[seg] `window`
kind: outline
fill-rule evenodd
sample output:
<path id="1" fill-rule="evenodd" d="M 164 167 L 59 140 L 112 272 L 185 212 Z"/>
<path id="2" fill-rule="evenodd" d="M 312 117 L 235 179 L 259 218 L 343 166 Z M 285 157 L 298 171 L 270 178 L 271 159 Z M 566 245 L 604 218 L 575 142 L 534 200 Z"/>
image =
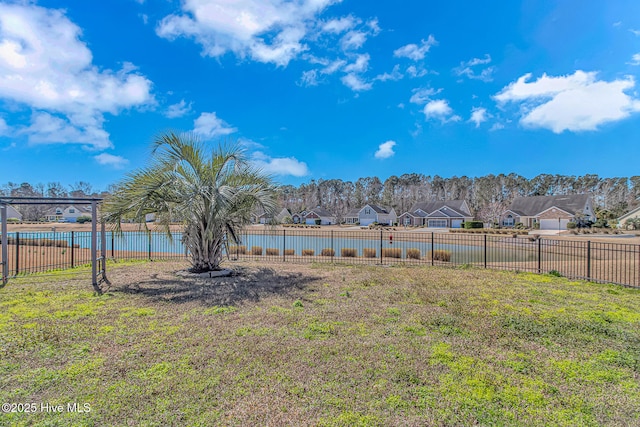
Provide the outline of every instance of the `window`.
<path id="1" fill-rule="evenodd" d="M 71 208 L 69 209 L 69 213 L 71 213 L 71 214 L 75 213 L 75 209 Z"/>
<path id="2" fill-rule="evenodd" d="M 513 216 L 511 215 L 507 215 L 503 221 L 503 226 L 514 226 L 515 222 Z"/>
<path id="3" fill-rule="evenodd" d="M 371 213 L 370 209 L 366 208 L 368 209 L 365 209 L 365 214 L 368 215 Z"/>
<path id="4" fill-rule="evenodd" d="M 60 208 L 56 208 L 56 215 L 60 215 L 62 214 L 62 210 Z"/>
<path id="5" fill-rule="evenodd" d="M 410 217 L 408 216 L 407 215 L 404 219 L 404 225 L 410 225 L 411 221 Z"/>

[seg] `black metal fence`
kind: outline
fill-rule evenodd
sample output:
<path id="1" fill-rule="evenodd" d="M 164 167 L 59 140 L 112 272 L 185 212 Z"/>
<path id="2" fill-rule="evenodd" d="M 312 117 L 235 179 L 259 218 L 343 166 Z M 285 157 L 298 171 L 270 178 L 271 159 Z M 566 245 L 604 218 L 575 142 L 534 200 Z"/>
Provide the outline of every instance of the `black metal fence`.
<path id="1" fill-rule="evenodd" d="M 240 244 L 229 244 L 228 256 L 230 260 L 251 259 L 267 262 L 339 262 L 373 264 L 467 265 L 493 269 L 526 271 L 540 273 L 556 272 L 566 277 L 640 287 L 640 245 L 569 240 L 528 236 L 492 235 L 366 230 L 351 231 L 331 230 L 267 230 L 243 235 Z M 40 233 L 20 233 L 8 233 L 9 263 L 8 276 L 74 267 L 90 263 L 90 232 Z M 106 257 L 119 260 L 132 259 L 158 260 L 184 259 L 187 254 L 182 243 L 182 234 L 176 231 L 171 237 L 159 232 L 126 232 L 121 235 L 108 231 L 106 237 Z"/>

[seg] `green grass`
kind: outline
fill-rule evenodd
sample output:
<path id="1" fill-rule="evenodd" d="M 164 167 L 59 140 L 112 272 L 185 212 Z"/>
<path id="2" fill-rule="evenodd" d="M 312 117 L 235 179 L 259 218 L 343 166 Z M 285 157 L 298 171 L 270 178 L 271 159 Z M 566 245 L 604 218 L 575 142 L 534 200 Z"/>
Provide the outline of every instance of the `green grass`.
<path id="1" fill-rule="evenodd" d="M 90 413 L 18 413 L 0 415 L 2 425 L 265 425 L 376 426 L 399 425 L 486 425 L 507 426 L 640 425 L 640 291 L 616 286 L 587 283 L 549 275 L 431 267 L 379 267 L 344 265 L 279 265 L 273 270 L 260 270 L 259 264 L 231 264 L 243 273 L 212 285 L 187 287 L 171 273 L 180 266 L 169 263 L 111 265 L 112 290 L 100 296 L 93 292 L 86 269 L 16 279 L 0 290 L 0 402 L 45 402 L 49 404 L 90 403 Z"/>

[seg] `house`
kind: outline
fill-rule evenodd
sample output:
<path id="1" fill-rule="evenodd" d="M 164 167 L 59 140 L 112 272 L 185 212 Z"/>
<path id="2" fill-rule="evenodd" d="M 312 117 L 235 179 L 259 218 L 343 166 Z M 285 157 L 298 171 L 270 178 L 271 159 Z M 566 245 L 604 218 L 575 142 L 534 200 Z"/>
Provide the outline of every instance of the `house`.
<path id="1" fill-rule="evenodd" d="M 398 220 L 400 225 L 411 226 L 426 226 L 432 228 L 460 228 L 464 222 L 473 220 L 470 210 L 465 200 L 454 200 L 450 201 L 442 201 L 420 202 L 414 204 L 409 211 L 403 213 Z"/>
<path id="2" fill-rule="evenodd" d="M 6 205 L 7 209 L 6 213 L 8 221 L 10 219 L 16 219 L 20 221 L 22 221 L 23 215 L 18 211 L 11 205 Z M 0 219 L 0 223 L 2 221 L 1 217 Z"/>
<path id="3" fill-rule="evenodd" d="M 359 224 L 359 213 L 360 209 L 356 208 L 350 210 L 345 214 L 344 219 L 344 223 L 353 225 L 355 224 Z"/>
<path id="4" fill-rule="evenodd" d="M 397 216 L 395 210 L 392 208 L 388 208 L 372 204 L 367 204 L 358 211 L 358 221 L 361 226 L 366 226 L 376 222 L 379 224 L 393 225 L 397 220 Z"/>
<path id="5" fill-rule="evenodd" d="M 621 216 L 618 220 L 618 228 L 631 228 L 626 224 L 627 220 L 636 220 L 636 221 L 640 220 L 640 206 L 638 206 L 638 207 Z"/>
<path id="6" fill-rule="evenodd" d="M 46 221 L 53 222 L 58 222 L 62 221 L 67 222 L 77 222 L 78 217 L 93 217 L 91 205 L 84 205 L 78 206 L 70 205 L 68 206 L 56 206 L 49 209 L 45 214 Z"/>
<path id="7" fill-rule="evenodd" d="M 309 210 L 305 216 L 305 223 L 309 225 L 315 225 L 319 219 L 321 225 L 331 225 L 336 223 L 336 216 L 325 209 L 320 207 L 316 207 L 316 208 Z"/>
<path id="8" fill-rule="evenodd" d="M 509 209 L 504 212 L 500 218 L 500 225 L 504 227 L 513 227 L 517 223 L 522 223 L 524 227 L 531 228 L 538 223 L 541 230 L 566 230 L 568 222 L 575 221 L 577 215 L 583 215 L 584 219 L 596 222 L 596 216 L 594 211 L 591 197 L 586 194 L 579 194 L 576 195 L 542 196 L 526 197 L 522 197 L 514 199 Z"/>
<path id="9" fill-rule="evenodd" d="M 265 212 L 257 216 L 257 221 L 261 224 L 281 224 L 285 223 L 287 216 L 290 220 L 292 218 L 291 214 L 289 210 L 284 207 L 279 213 L 272 217 L 269 213 Z"/>
<path id="10" fill-rule="evenodd" d="M 301 224 L 305 222 L 305 217 L 307 213 L 308 212 L 303 210 L 302 212 L 296 213 L 291 216 L 292 218 L 292 222 L 295 224 Z"/>

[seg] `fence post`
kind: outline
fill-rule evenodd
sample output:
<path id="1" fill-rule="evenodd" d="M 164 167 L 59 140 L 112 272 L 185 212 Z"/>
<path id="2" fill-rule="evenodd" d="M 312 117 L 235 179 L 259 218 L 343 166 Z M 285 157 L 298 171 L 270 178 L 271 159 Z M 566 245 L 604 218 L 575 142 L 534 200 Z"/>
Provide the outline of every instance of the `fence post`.
<path id="1" fill-rule="evenodd" d="M 587 241 L 587 279 L 590 280 L 591 276 L 591 240 Z"/>
<path id="2" fill-rule="evenodd" d="M 2 286 L 6 285 L 8 282 L 8 270 L 9 266 L 8 257 L 8 243 L 7 220 L 7 208 L 6 204 L 0 204 L 0 226 L 2 261 Z"/>
<path id="3" fill-rule="evenodd" d="M 150 231 L 148 234 L 148 258 L 150 262 L 151 260 L 152 240 L 152 235 Z"/>
<path id="4" fill-rule="evenodd" d="M 383 262 L 383 231 L 381 227 L 380 232 L 380 263 L 382 266 Z"/>
<path id="5" fill-rule="evenodd" d="M 74 268 L 75 260 L 75 252 L 74 248 L 75 242 L 75 236 L 74 231 L 71 231 L 71 268 Z"/>
<path id="6" fill-rule="evenodd" d="M 335 252 L 334 245 L 334 233 L 332 229 L 331 232 L 331 239 L 330 237 L 331 245 L 331 260 L 333 263 L 334 259 Z"/>
<path id="7" fill-rule="evenodd" d="M 487 234 L 484 234 L 484 267 L 486 270 L 487 266 Z"/>
<path id="8" fill-rule="evenodd" d="M 16 232 L 16 241 L 15 239 L 16 250 L 15 275 L 19 275 L 19 268 L 20 248 L 20 239 L 19 232 Z"/>
<path id="9" fill-rule="evenodd" d="M 538 242 L 537 261 L 538 264 L 537 269 L 539 275 L 541 272 L 541 242 L 542 240 L 539 236 L 538 238 Z"/>
<path id="10" fill-rule="evenodd" d="M 286 257 L 285 253 L 286 249 L 286 229 L 283 229 L 283 262 L 286 262 Z"/>
<path id="11" fill-rule="evenodd" d="M 434 241 L 434 233 L 432 230 L 431 237 L 431 265 L 434 266 L 434 254 L 435 250 Z"/>
<path id="12" fill-rule="evenodd" d="M 112 259 L 115 259 L 114 248 L 114 232 L 112 229 L 111 234 L 111 251 Z"/>

